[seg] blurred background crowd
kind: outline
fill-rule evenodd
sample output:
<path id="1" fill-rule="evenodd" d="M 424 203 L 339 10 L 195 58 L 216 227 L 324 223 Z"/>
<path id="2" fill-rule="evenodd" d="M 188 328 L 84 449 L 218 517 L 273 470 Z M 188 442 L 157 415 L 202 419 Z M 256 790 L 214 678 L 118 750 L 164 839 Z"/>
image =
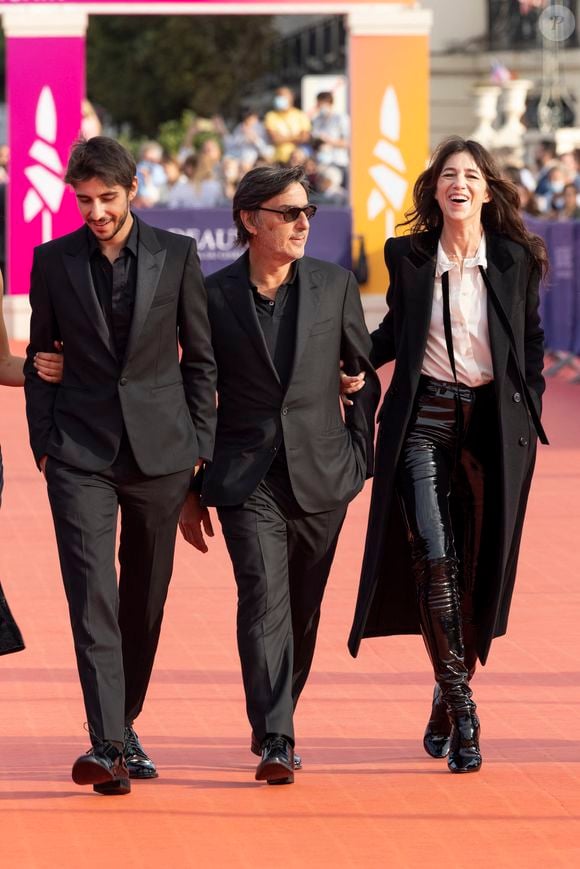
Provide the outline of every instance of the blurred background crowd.
<path id="1" fill-rule="evenodd" d="M 169 152 L 156 140 L 143 141 L 136 152 L 139 186 L 136 207 L 199 208 L 229 207 L 242 176 L 253 167 L 268 164 L 303 166 L 311 186 L 313 202 L 333 206 L 348 206 L 349 122 L 347 115 L 335 109 L 332 91 L 319 92 L 313 110 L 309 115 L 295 104 L 295 95 L 289 87 L 281 86 L 274 92 L 271 108 L 261 116 L 256 109 L 246 108 L 237 124 L 228 126 L 221 115 L 210 118 L 193 117 L 176 151 Z M 85 112 L 85 135 L 90 136 L 100 131 L 99 119 L 89 103 Z"/>

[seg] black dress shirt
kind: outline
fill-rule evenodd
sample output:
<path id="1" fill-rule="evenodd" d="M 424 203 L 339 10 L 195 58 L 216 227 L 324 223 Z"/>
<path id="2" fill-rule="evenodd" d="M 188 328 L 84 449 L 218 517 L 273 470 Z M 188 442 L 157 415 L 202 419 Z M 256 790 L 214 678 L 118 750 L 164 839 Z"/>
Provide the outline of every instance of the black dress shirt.
<path id="1" fill-rule="evenodd" d="M 113 337 L 118 359 L 122 365 L 124 359 L 132 320 L 135 299 L 137 275 L 138 229 L 135 219 L 125 246 L 112 264 L 101 251 L 95 235 L 87 229 L 89 236 L 89 252 L 91 273 L 96 292 L 108 326 Z"/>
<path id="2" fill-rule="evenodd" d="M 270 356 L 284 390 L 288 387 L 294 360 L 298 296 L 297 275 L 296 261 L 291 266 L 287 281 L 279 287 L 274 300 L 269 299 L 259 293 L 256 287 L 250 284 L 258 318 Z"/>

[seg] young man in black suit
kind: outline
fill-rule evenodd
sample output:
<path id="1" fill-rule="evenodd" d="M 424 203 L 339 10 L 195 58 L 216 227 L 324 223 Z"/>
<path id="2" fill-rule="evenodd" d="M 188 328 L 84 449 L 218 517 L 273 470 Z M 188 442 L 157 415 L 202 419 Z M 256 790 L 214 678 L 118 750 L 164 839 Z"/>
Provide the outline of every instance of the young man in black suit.
<path id="1" fill-rule="evenodd" d="M 374 412 L 380 392 L 378 380 L 368 358 L 371 345 L 365 326 L 358 288 L 352 274 L 339 266 L 303 256 L 314 207 L 308 204 L 307 185 L 302 169 L 265 167 L 252 170 L 241 181 L 233 202 L 239 242 L 249 244 L 247 253 L 206 280 L 213 345 L 218 369 L 218 421 L 214 460 L 204 468 L 201 500 L 194 491 L 186 501 L 180 525 L 186 539 L 202 551 L 207 551 L 200 525 L 210 530 L 207 506 L 216 506 L 238 585 L 237 635 L 254 752 L 261 755 L 255 778 L 273 783 L 292 783 L 295 769 L 293 712 L 311 667 L 323 594 L 348 503 L 360 490 L 372 470 Z M 343 422 L 339 399 L 339 364 L 342 359 L 347 370 L 366 372 L 366 387 L 354 397 Z"/>
<path id="2" fill-rule="evenodd" d="M 129 793 L 129 777 L 150 778 L 158 775 L 153 761 L 146 755 L 132 727 L 144 701 L 156 651 L 173 560 L 177 521 L 196 466 L 213 456 L 216 373 L 207 312 L 207 298 L 193 240 L 152 228 L 131 214 L 130 205 L 137 191 L 136 168 L 132 156 L 113 139 L 94 137 L 73 147 L 65 180 L 73 186 L 84 227 L 35 249 L 31 280 L 31 333 L 25 368 L 27 409 L 31 444 L 37 464 L 45 476 L 54 522 L 92 748 L 74 763 L 72 775 L 77 784 L 92 784 L 99 794 Z M 66 351 L 62 383 L 48 384 L 34 376 L 33 360 L 36 350 L 61 340 Z M 115 534 L 119 509 L 121 517 L 118 587 L 115 565 Z"/>

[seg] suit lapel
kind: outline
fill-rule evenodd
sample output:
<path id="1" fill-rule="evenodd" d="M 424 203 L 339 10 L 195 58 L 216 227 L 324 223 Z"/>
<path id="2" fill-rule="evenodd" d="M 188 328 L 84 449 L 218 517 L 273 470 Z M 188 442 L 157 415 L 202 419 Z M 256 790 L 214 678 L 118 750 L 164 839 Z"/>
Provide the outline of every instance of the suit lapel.
<path id="1" fill-rule="evenodd" d="M 279 378 L 269 353 L 257 315 L 249 281 L 248 252 L 235 261 L 225 274 L 220 283 L 221 289 L 226 300 L 232 311 L 252 342 L 259 356 L 273 374 L 279 384 Z"/>
<path id="2" fill-rule="evenodd" d="M 513 271 L 514 261 L 509 251 L 503 244 L 500 237 L 489 234 L 486 239 L 487 245 L 487 274 L 496 302 L 503 310 L 508 321 L 512 319 L 515 296 L 513 289 Z M 497 379 L 502 376 L 505 370 L 509 353 L 509 343 L 506 339 L 506 334 L 499 315 L 488 292 L 487 306 L 489 335 L 494 369 L 494 375 Z"/>
<path id="3" fill-rule="evenodd" d="M 156 292 L 167 253 L 167 249 L 161 247 L 156 234 L 153 229 L 135 217 L 138 222 L 139 232 L 136 291 L 135 302 L 131 326 L 125 358 L 129 359 L 134 350 L 142 330 Z"/>
<path id="4" fill-rule="evenodd" d="M 423 255 L 412 252 L 402 259 L 401 264 L 402 273 L 401 278 L 401 284 L 405 289 L 404 303 L 407 321 L 408 359 L 418 360 L 421 366 L 425 352 L 431 320 L 436 262 L 435 255 Z"/>
<path id="5" fill-rule="evenodd" d="M 94 326 L 99 336 L 116 360 L 116 352 L 113 340 L 95 290 L 90 265 L 87 231 L 84 227 L 71 236 L 70 243 L 64 255 L 64 264 L 73 288 L 79 298 L 83 309 Z"/>
<path id="6" fill-rule="evenodd" d="M 298 303 L 295 348 L 292 372 L 289 382 L 290 384 L 297 369 L 312 327 L 315 321 L 323 287 L 325 282 L 325 277 L 323 271 L 319 269 L 312 269 L 308 267 L 308 261 L 303 258 L 298 261 L 297 271 L 298 293 Z"/>

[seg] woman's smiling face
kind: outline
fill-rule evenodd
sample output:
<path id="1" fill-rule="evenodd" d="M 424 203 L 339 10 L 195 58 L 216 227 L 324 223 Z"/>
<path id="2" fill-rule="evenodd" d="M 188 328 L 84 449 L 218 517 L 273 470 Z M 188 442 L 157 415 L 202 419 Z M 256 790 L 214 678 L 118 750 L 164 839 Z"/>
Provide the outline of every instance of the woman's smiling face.
<path id="1" fill-rule="evenodd" d="M 480 222 L 482 206 L 491 199 L 486 180 L 474 159 L 468 151 L 463 151 L 452 154 L 446 161 L 437 180 L 435 196 L 443 215 L 444 220 L 467 222 L 475 221 Z"/>

